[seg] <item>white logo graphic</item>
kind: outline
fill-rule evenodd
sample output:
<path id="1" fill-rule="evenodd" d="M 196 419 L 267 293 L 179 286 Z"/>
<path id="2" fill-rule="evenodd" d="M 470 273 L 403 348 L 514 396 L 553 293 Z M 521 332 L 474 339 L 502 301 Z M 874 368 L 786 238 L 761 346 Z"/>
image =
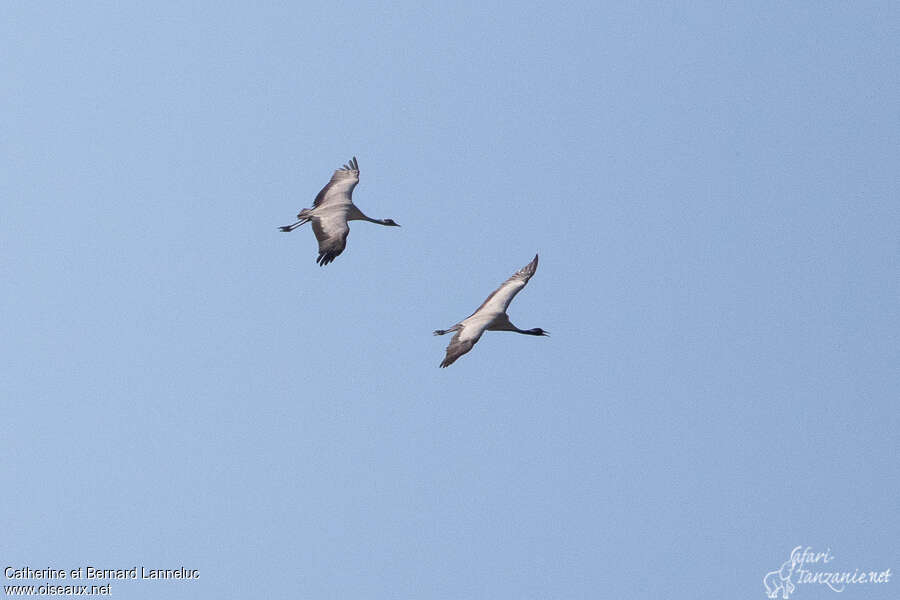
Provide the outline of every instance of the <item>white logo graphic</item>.
<path id="1" fill-rule="evenodd" d="M 763 580 L 767 597 L 773 599 L 780 597 L 784 600 L 788 600 L 799 585 L 810 584 L 824 585 L 835 592 L 842 592 L 848 585 L 861 584 L 880 584 L 888 582 L 892 574 L 890 568 L 881 571 L 869 570 L 857 568 L 851 571 L 827 570 L 826 565 L 835 559 L 829 548 L 822 552 L 814 552 L 811 547 L 796 546 L 791 552 L 789 559 L 783 563 L 779 569 L 767 573 Z"/>
<path id="2" fill-rule="evenodd" d="M 789 560 L 783 563 L 780 569 L 767 573 L 763 580 L 769 598 L 777 598 L 780 590 L 782 593 L 782 598 L 786 600 L 795 589 L 795 587 L 791 579 L 795 565 Z"/>

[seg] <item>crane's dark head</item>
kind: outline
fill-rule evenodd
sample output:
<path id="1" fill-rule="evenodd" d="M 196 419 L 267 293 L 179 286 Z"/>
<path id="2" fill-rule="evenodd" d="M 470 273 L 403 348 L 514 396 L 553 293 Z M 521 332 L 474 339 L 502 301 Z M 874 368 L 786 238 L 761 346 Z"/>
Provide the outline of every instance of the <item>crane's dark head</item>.
<path id="1" fill-rule="evenodd" d="M 399 226 L 397 227 L 401 226 L 394 221 L 395 220 L 389 219 L 383 219 L 382 222 L 384 225 L 391 226 Z"/>
<path id="2" fill-rule="evenodd" d="M 534 328 L 527 331 L 528 334 L 538 336 L 549 336 L 549 332 L 546 331 L 540 328 Z"/>

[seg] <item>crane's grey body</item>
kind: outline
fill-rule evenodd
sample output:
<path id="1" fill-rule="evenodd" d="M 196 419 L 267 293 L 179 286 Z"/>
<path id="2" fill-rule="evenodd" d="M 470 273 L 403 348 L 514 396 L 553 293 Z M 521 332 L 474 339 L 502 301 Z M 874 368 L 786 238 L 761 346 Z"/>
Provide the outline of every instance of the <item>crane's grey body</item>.
<path id="1" fill-rule="evenodd" d="M 538 254 L 532 261 L 513 275 L 491 294 L 472 315 L 448 329 L 434 331 L 434 335 L 443 335 L 452 331 L 456 332 L 446 350 L 446 355 L 439 367 L 443 368 L 449 366 L 465 353 L 469 352 L 485 331 L 511 331 L 528 335 L 544 336 L 549 333 L 539 328 L 523 331 L 511 323 L 506 312 L 510 303 L 518 292 L 522 290 L 536 271 L 538 263 Z"/>
<path id="2" fill-rule="evenodd" d="M 349 163 L 335 171 L 330 181 L 318 194 L 311 209 L 304 209 L 297 215 L 298 221 L 288 226 L 279 227 L 281 231 L 289 232 L 310 221 L 318 242 L 319 252 L 317 263 L 321 266 L 327 265 L 343 252 L 349 232 L 348 220 L 363 220 L 387 226 L 400 226 L 391 219 L 372 219 L 361 212 L 352 202 L 352 193 L 359 181 L 359 169 L 357 160 L 354 156 Z"/>

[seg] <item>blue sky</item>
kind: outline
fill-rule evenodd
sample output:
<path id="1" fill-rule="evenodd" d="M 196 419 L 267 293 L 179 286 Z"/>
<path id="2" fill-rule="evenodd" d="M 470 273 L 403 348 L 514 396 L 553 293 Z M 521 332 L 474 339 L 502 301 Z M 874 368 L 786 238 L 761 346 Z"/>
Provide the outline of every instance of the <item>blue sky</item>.
<path id="1" fill-rule="evenodd" d="M 900 9 L 896 3 L 614 4 L 411 3 L 407 4 L 9 3 L 0 17 L 2 157 L 0 239 L 3 441 L 0 557 L 6 567 L 198 568 L 199 581 L 112 583 L 118 598 L 695 598 L 697 594 L 764 599 L 763 577 L 800 545 L 833 553 L 837 569 L 900 569 L 898 392 L 900 388 L 898 76 Z M 354 201 L 371 217 L 396 219 L 402 229 L 354 222 L 345 254 L 319 269 L 312 232 L 278 233 L 353 154 L 362 170 Z M 451 368 L 438 369 L 448 339 L 430 335 L 466 316 L 537 251 L 541 267 L 509 309 L 516 325 L 551 330 L 550 339 L 491 332 Z M 896 598 L 899 581 L 848 588 L 843 598 Z M 822 586 L 798 585 L 795 598 L 831 598 Z"/>

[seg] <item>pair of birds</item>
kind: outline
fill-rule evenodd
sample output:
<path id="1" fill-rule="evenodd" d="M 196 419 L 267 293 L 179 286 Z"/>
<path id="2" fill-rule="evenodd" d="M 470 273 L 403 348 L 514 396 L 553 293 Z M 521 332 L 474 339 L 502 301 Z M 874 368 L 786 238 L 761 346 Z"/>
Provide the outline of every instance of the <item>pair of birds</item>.
<path id="1" fill-rule="evenodd" d="M 348 220 L 361 220 L 388 226 L 400 226 L 391 219 L 372 219 L 361 212 L 352 202 L 352 193 L 359 181 L 359 168 L 357 160 L 355 156 L 346 165 L 335 171 L 329 183 L 317 194 L 312 208 L 300 210 L 295 223 L 279 228 L 284 232 L 290 232 L 310 221 L 318 243 L 319 251 L 317 262 L 320 266 L 327 265 L 343 252 L 349 232 Z M 442 335 L 455 331 L 440 367 L 444 368 L 452 364 L 460 357 L 470 351 L 485 331 L 511 331 L 532 336 L 545 336 L 549 333 L 539 328 L 521 330 L 511 323 L 506 312 L 515 295 L 524 288 L 537 269 L 538 259 L 537 254 L 530 263 L 515 273 L 490 295 L 473 314 L 446 330 L 435 330 L 433 335 Z"/>

